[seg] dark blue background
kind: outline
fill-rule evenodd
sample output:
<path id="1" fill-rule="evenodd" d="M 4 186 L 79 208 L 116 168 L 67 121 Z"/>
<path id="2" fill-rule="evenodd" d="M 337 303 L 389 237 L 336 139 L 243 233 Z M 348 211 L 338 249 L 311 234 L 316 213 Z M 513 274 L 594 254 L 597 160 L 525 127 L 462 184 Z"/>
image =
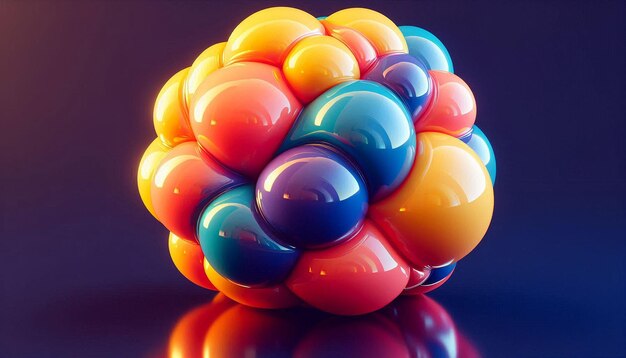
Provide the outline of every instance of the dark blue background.
<path id="1" fill-rule="evenodd" d="M 0 350 L 7 356 L 58 356 L 62 355 L 117 356 L 158 355 L 179 315 L 211 297 L 179 276 L 168 256 L 166 230 L 145 211 L 135 187 L 136 167 L 144 149 L 154 137 L 151 118 L 153 102 L 162 84 L 176 71 L 189 65 L 198 53 L 215 42 L 224 41 L 236 24 L 252 12 L 273 5 L 293 5 L 320 17 L 345 7 L 364 6 L 383 12 L 398 24 L 416 25 L 432 31 L 446 44 L 453 58 L 455 70 L 473 88 L 478 104 L 478 124 L 492 141 L 498 161 L 495 214 L 489 232 L 477 249 L 459 264 L 453 278 L 432 296 L 446 308 L 464 333 L 485 356 L 626 356 L 626 264 L 626 131 L 625 40 L 626 6 L 623 1 L 534 1 L 450 3 L 441 1 L 227 2 L 19 2 L 0 2 L 0 113 L 2 233 L 0 242 L 1 312 Z"/>

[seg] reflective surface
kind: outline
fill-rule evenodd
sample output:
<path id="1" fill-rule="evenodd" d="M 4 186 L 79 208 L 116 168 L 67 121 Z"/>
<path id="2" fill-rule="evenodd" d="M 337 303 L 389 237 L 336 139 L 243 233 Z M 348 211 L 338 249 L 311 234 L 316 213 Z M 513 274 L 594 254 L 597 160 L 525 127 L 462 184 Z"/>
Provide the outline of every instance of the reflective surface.
<path id="1" fill-rule="evenodd" d="M 288 51 L 292 44 L 303 37 L 326 34 L 324 28 L 316 18 L 303 11 L 297 9 L 284 7 L 274 7 L 265 9 L 257 12 L 243 20 L 234 30 L 228 40 L 223 55 L 225 64 L 229 64 L 234 62 L 249 61 L 263 62 L 277 66 L 281 66 Z"/>
<path id="2" fill-rule="evenodd" d="M 313 248 L 327 245 L 346 238 L 362 221 L 367 210 L 368 197 L 366 187 L 354 166 L 342 155 L 326 147 L 315 145 L 304 145 L 289 150 L 276 157 L 262 172 L 256 184 L 256 199 L 260 212 L 272 228 L 278 232 L 282 241 L 294 246 L 304 248 Z"/>
<path id="3" fill-rule="evenodd" d="M 206 78 L 209 75 L 218 69 L 223 66 L 222 56 L 226 43 L 222 42 L 213 45 L 204 50 L 194 61 L 190 68 L 185 81 L 185 102 L 187 106 L 187 111 L 188 111 L 191 100 L 199 86 Z"/>
<path id="4" fill-rule="evenodd" d="M 156 134 L 165 145 L 172 147 L 183 142 L 189 141 L 194 139 L 186 109 L 184 85 L 186 76 L 189 72 L 189 67 L 178 72 L 167 81 L 159 93 L 155 102 L 153 113 L 153 122 Z"/>
<path id="5" fill-rule="evenodd" d="M 151 188 L 151 199 L 158 220 L 169 230 L 181 238 L 190 239 L 196 239 L 196 225 L 199 212 L 208 201 L 225 189 L 241 183 L 241 178 L 224 168 L 210 156 L 203 152 L 196 142 L 186 142 L 172 149 L 161 161 L 154 175 Z"/>
<path id="6" fill-rule="evenodd" d="M 364 8 L 350 8 L 335 12 L 324 20 L 333 24 L 352 28 L 364 35 L 371 43 L 376 50 L 379 56 L 391 53 L 408 53 L 407 44 L 402 34 L 396 25 L 390 19 L 378 12 Z"/>
<path id="7" fill-rule="evenodd" d="M 204 255 L 200 246 L 194 239 L 182 239 L 172 233 L 170 233 L 168 241 L 168 246 L 171 259 L 178 270 L 183 276 L 195 284 L 206 289 L 217 290 L 213 284 L 209 280 L 204 270 Z"/>
<path id="8" fill-rule="evenodd" d="M 377 200 L 391 192 L 404 180 L 413 163 L 415 152 L 415 136 L 410 115 L 399 98 L 392 91 L 380 84 L 369 81 L 354 81 L 339 85 L 326 92 L 305 108 L 282 146 L 282 150 L 306 143 L 326 142 L 348 154 L 365 178 L 372 200 Z"/>
<path id="9" fill-rule="evenodd" d="M 492 184 L 495 184 L 496 176 L 496 160 L 494 152 L 490 142 L 487 137 L 484 133 L 478 126 L 474 125 L 472 129 L 472 134 L 467 142 L 468 146 L 477 153 L 483 163 L 486 167 L 489 173 Z"/>
<path id="10" fill-rule="evenodd" d="M 415 166 L 400 188 L 382 201 L 371 205 L 368 214 L 402 253 L 408 259 L 418 268 L 426 266 L 441 266 L 461 259 L 474 248 L 483 237 L 490 223 L 493 211 L 493 189 L 486 169 L 476 154 L 465 144 L 458 139 L 436 132 L 418 133 L 418 153 Z"/>
<path id="11" fill-rule="evenodd" d="M 356 58 L 345 44 L 335 38 L 327 36 L 314 36 L 299 41 L 290 52 L 283 65 L 283 72 L 292 89 L 301 102 L 305 104 L 310 102 L 323 92 L 340 83 L 360 78 L 360 71 Z"/>
<path id="12" fill-rule="evenodd" d="M 347 46 L 355 57 L 358 63 L 359 67 L 361 73 L 365 73 L 377 58 L 377 53 L 373 46 L 365 36 L 359 32 L 351 28 L 334 24 L 327 21 L 321 21 L 325 28 L 328 35 L 333 37 L 339 40 Z"/>
<path id="13" fill-rule="evenodd" d="M 450 72 L 454 72 L 453 64 L 449 52 L 441 41 L 435 36 L 427 30 L 414 26 L 400 26 L 399 28 L 406 40 L 409 54 L 423 63 L 428 70 L 437 70 Z"/>
<path id="14" fill-rule="evenodd" d="M 402 54 L 392 54 L 380 58 L 376 63 L 363 77 L 363 79 L 377 82 L 383 84 L 389 88 L 404 101 L 414 122 L 418 120 L 424 111 L 432 96 L 432 82 L 429 74 L 425 66 L 410 55 Z"/>
<path id="15" fill-rule="evenodd" d="M 246 62 L 229 66 L 218 70 L 208 76 L 198 89 L 192 100 L 190 110 L 191 126 L 199 144 L 222 163 L 234 170 L 254 178 L 271 159 L 291 127 L 302 106 L 289 88 L 279 68 L 259 63 Z"/>
<path id="16" fill-rule="evenodd" d="M 143 203 L 152 215 L 156 218 L 156 214 L 152 205 L 151 190 L 152 181 L 157 168 L 161 161 L 170 150 L 170 148 L 163 144 L 159 138 L 156 138 L 148 147 L 145 151 L 140 161 L 137 177 L 137 184 L 139 193 Z"/>
<path id="17" fill-rule="evenodd" d="M 480 357 L 480 353 L 456 326 L 448 312 L 433 299 L 423 296 L 399 299 L 378 312 L 356 318 L 338 317 L 302 309 L 279 312 L 252 309 L 235 303 L 218 294 L 211 302 L 188 311 L 177 321 L 167 341 L 166 356 L 171 358 L 208 356 L 213 357 L 396 357 L 456 357 L 473 358 Z"/>
<path id="18" fill-rule="evenodd" d="M 245 185 L 228 191 L 216 198 L 205 208 L 198 221 L 198 238 L 206 258 L 213 268 L 222 276 L 235 283 L 248 286 L 253 286 L 273 284 L 281 282 L 291 271 L 298 257 L 297 250 L 278 244 L 267 231 L 262 229 L 253 212 L 255 208 L 254 187 L 250 185 Z"/>
<path id="19" fill-rule="evenodd" d="M 476 102 L 472 92 L 468 85 L 460 78 L 452 73 L 440 71 L 428 71 L 433 81 L 434 90 L 432 102 L 426 109 L 424 115 L 415 119 L 415 128 L 416 132 L 425 132 L 432 131 L 441 132 L 456 137 L 461 137 L 469 131 L 470 131 L 476 119 Z"/>
<path id="20" fill-rule="evenodd" d="M 234 301 L 253 307 L 269 309 L 279 309 L 292 307 L 301 305 L 301 301 L 283 284 L 277 284 L 272 286 L 258 287 L 250 287 L 239 285 L 230 281 L 217 273 L 207 260 L 204 260 L 204 267 L 206 275 L 209 279 L 219 291 Z"/>
<path id="21" fill-rule="evenodd" d="M 344 315 L 357 315 L 371 312 L 386 305 L 399 295 L 407 284 L 409 276 L 409 267 L 386 240 L 383 235 L 370 221 L 366 221 L 358 233 L 344 242 L 322 250 L 305 251 L 286 282 L 287 286 L 306 303 L 327 312 Z"/>
<path id="22" fill-rule="evenodd" d="M 11 358 L 79 357 L 164 357 L 177 320 L 210 300 L 211 293 L 183 279 L 168 256 L 167 230 L 153 219 L 139 198 L 133 176 L 144 150 L 155 137 L 150 116 L 155 96 L 170 75 L 187 65 L 208 45 L 207 41 L 226 41 L 233 26 L 263 4 L 238 1 L 180 3 L 139 1 L 0 1 L 0 51 L 3 63 L 2 166 L 0 278 L 0 356 Z M 556 1 L 473 2 L 465 6 L 451 6 L 449 2 L 382 1 L 360 0 L 358 5 L 379 10 L 400 24 L 418 24 L 438 35 L 458 58 L 456 71 L 472 86 L 480 105 L 478 122 L 497 152 L 496 210 L 489 232 L 472 254 L 464 259 L 444 286 L 428 295 L 445 308 L 458 331 L 485 357 L 626 357 L 626 286 L 626 221 L 624 215 L 626 165 L 623 81 L 625 1 L 582 2 Z M 356 2 L 332 2 L 307 2 L 306 9 L 315 15 L 326 15 Z M 376 353 L 381 341 L 343 334 L 333 345 L 366 346 Z M 302 313 L 288 331 L 315 324 Z M 195 330 L 203 343 L 207 333 L 200 325 Z M 202 350 L 188 357 L 203 357 Z M 323 330 L 340 325 L 330 322 Z"/>

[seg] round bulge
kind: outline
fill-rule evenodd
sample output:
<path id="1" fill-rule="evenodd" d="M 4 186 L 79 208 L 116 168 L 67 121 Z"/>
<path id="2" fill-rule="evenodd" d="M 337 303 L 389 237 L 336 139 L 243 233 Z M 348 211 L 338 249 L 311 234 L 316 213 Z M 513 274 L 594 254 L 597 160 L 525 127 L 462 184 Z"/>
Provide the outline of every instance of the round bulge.
<path id="1" fill-rule="evenodd" d="M 361 78 L 358 62 L 348 47 L 340 41 L 330 36 L 315 36 L 306 38 L 298 42 L 288 54 L 283 65 L 283 72 L 295 95 L 304 103 L 308 103 L 330 88 L 340 83 Z"/>
<path id="2" fill-rule="evenodd" d="M 442 266 L 459 260 L 469 253 L 482 239 L 490 223 L 493 211 L 493 190 L 488 172 L 476 153 L 459 139 L 438 132 L 424 132 L 417 135 L 418 150 L 414 166 L 402 186 L 389 196 L 378 202 L 371 205 L 368 214 L 379 226 L 394 245 L 415 267 Z"/>

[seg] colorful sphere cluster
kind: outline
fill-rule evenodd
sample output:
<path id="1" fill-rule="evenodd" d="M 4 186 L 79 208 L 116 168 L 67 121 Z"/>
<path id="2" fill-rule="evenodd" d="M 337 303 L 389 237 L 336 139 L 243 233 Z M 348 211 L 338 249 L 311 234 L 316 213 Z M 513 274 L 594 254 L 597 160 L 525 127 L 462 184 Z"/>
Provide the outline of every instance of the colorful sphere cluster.
<path id="1" fill-rule="evenodd" d="M 361 8 L 344 9 L 321 19 L 295 8 L 275 7 L 257 12 L 238 24 L 226 43 L 215 44 L 202 52 L 192 65 L 171 77 L 159 93 L 154 109 L 154 126 L 158 136 L 147 149 L 139 165 L 138 184 L 141 197 L 149 211 L 171 232 L 169 246 L 174 263 L 184 276 L 202 287 L 218 290 L 236 301 L 255 307 L 280 308 L 306 304 L 334 314 L 357 315 L 380 309 L 399 295 L 429 292 L 449 278 L 457 262 L 477 245 L 489 227 L 493 209 L 494 154 L 486 136 L 475 126 L 476 104 L 469 86 L 454 74 L 449 52 L 433 34 L 413 26 L 397 26 L 381 13 Z"/>

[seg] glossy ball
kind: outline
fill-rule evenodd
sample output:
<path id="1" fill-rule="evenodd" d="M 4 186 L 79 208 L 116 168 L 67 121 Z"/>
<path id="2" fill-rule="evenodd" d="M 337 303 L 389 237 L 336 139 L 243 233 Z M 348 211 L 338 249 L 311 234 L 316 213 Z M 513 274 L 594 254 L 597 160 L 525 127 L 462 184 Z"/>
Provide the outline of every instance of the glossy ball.
<path id="1" fill-rule="evenodd" d="M 334 24 L 327 21 L 321 21 L 329 36 L 337 39 L 347 46 L 354 56 L 358 63 L 361 74 L 369 69 L 375 62 L 377 58 L 377 54 L 375 49 L 369 40 L 361 33 L 351 28 Z"/>
<path id="2" fill-rule="evenodd" d="M 454 73 L 452 61 L 448 51 L 442 42 L 435 36 L 427 30 L 413 26 L 400 26 L 399 28 L 404 36 L 407 43 L 409 54 L 422 62 L 428 70 L 439 70 Z"/>
<path id="3" fill-rule="evenodd" d="M 287 7 L 273 7 L 258 11 L 245 19 L 236 27 L 230 36 L 223 53 L 224 64 L 228 65 L 235 62 L 252 61 L 261 62 L 281 67 L 288 51 L 294 43 L 305 37 L 324 34 L 325 30 L 321 24 L 316 18 L 301 10 Z"/>
<path id="4" fill-rule="evenodd" d="M 380 227 L 386 236 L 415 267 L 439 266 L 458 261 L 470 252 L 482 239 L 490 223 L 493 211 L 493 189 L 486 169 L 476 154 L 466 144 L 455 138 L 436 132 L 418 133 L 418 152 L 414 167 L 402 186 L 388 197 L 370 206 L 368 214 Z"/>
<path id="5" fill-rule="evenodd" d="M 417 61 L 414 57 L 404 54 L 392 54 L 381 57 L 376 63 L 363 77 L 363 79 L 377 82 L 384 85 L 389 88 L 404 101 L 414 122 L 421 116 L 432 97 L 432 83 L 427 70 L 421 62 Z"/>
<path id="6" fill-rule="evenodd" d="M 468 85 L 460 78 L 452 73 L 439 71 L 428 71 L 433 81 L 434 90 L 432 102 L 423 115 L 415 119 L 415 128 L 416 132 L 427 132 L 432 131 L 444 133 L 456 137 L 461 137 L 470 131 L 475 122 L 477 109 L 475 100 L 472 92 Z"/>
<path id="7" fill-rule="evenodd" d="M 222 276 L 235 283 L 246 286 L 259 286 L 279 283 L 287 276 L 295 264 L 298 254 L 296 250 L 277 243 L 267 231 L 261 228 L 253 212 L 254 204 L 254 188 L 248 184 L 228 191 L 215 199 L 204 210 L 199 219 L 198 232 L 199 241 L 206 258 L 214 269 Z"/>
<path id="8" fill-rule="evenodd" d="M 283 65 L 283 72 L 289 84 L 302 103 L 308 103 L 323 92 L 340 83 L 361 78 L 357 61 L 347 46 L 340 41 L 330 36 L 315 36 L 306 38 L 298 42 L 289 53 Z"/>
<path id="9" fill-rule="evenodd" d="M 382 233 L 370 222 L 366 221 L 361 230 L 350 240 L 323 250 L 308 251 L 303 254 L 294 270 L 286 282 L 289 288 L 304 301 L 317 308 L 334 314 L 355 315 L 371 312 L 381 308 L 398 296 L 406 286 L 409 278 L 409 267 L 401 257 L 385 239 Z"/>
<path id="10" fill-rule="evenodd" d="M 226 43 L 222 42 L 223 43 L 218 43 L 211 46 L 202 52 L 195 60 L 190 68 L 185 81 L 185 102 L 188 110 L 191 100 L 202 82 L 212 73 L 223 66 L 222 56 Z"/>
<path id="11" fill-rule="evenodd" d="M 291 149 L 276 157 L 262 172 L 257 182 L 256 188 L 257 202 L 260 212 L 269 224 L 280 236 L 281 241 L 297 247 L 310 248 L 325 246 L 339 241 L 347 237 L 359 227 L 366 212 L 368 199 L 366 187 L 354 166 L 341 154 L 322 146 L 307 145 Z"/>
<path id="12" fill-rule="evenodd" d="M 408 53 L 408 48 L 405 39 L 398 27 L 388 18 L 384 15 L 373 10 L 362 8 L 351 8 L 338 11 L 329 16 L 324 20 L 330 23 L 354 29 L 364 35 L 372 44 L 379 56 L 385 55 L 391 53 Z"/>
<path id="13" fill-rule="evenodd" d="M 179 145 L 170 151 L 161 161 L 153 177 L 151 188 L 151 198 L 156 215 L 165 227 L 179 237 L 195 241 L 197 220 L 201 209 L 213 198 L 223 191 L 242 182 L 240 177 L 224 168 L 212 158 L 202 151 L 196 142 L 188 142 Z"/>
<path id="14" fill-rule="evenodd" d="M 415 158 L 415 136 L 411 118 L 403 103 L 391 90 L 380 84 L 369 81 L 355 81 L 336 86 L 323 94 L 305 108 L 282 146 L 282 150 L 295 147 L 303 144 L 324 142 L 346 153 L 356 164 L 365 178 L 372 201 L 376 201 L 390 193 L 401 184 L 408 174 Z"/>
<path id="15" fill-rule="evenodd" d="M 168 243 L 170 256 L 174 264 L 181 274 L 193 283 L 201 287 L 215 291 L 217 290 L 214 285 L 210 282 L 204 271 L 203 263 L 204 257 L 201 247 L 197 242 L 188 239 L 184 240 L 172 233 L 170 233 Z"/>
<path id="16" fill-rule="evenodd" d="M 185 100 L 185 92 L 184 83 L 190 68 L 187 68 L 178 72 L 168 80 L 159 93 L 154 106 L 153 115 L 153 122 L 156 134 L 166 146 L 172 147 L 184 142 L 190 141 L 194 139 L 191 129 L 187 112 Z"/>
<path id="17" fill-rule="evenodd" d="M 474 124 L 472 134 L 467 143 L 469 147 L 477 153 L 483 163 L 486 167 L 489 173 L 492 184 L 495 184 L 496 176 L 496 160 L 494 152 L 491 144 L 486 136 L 482 130 Z"/>
<path id="18" fill-rule="evenodd" d="M 156 138 L 147 148 L 142 157 L 138 168 L 137 181 L 138 189 L 143 203 L 150 213 L 158 220 L 152 204 L 151 189 L 152 181 L 157 168 L 161 161 L 172 148 L 165 146 L 160 139 Z"/>
<path id="19" fill-rule="evenodd" d="M 290 129 L 302 107 L 287 85 L 279 68 L 259 63 L 246 62 L 234 64 L 216 71 L 207 78 L 198 89 L 191 103 L 191 126 L 199 144 L 222 163 L 232 169 L 249 177 L 255 177 L 271 159 Z"/>

